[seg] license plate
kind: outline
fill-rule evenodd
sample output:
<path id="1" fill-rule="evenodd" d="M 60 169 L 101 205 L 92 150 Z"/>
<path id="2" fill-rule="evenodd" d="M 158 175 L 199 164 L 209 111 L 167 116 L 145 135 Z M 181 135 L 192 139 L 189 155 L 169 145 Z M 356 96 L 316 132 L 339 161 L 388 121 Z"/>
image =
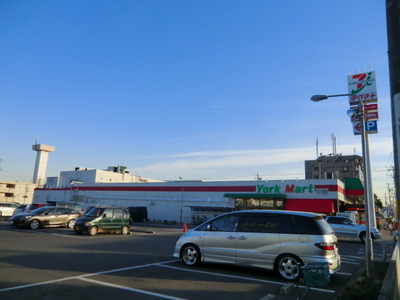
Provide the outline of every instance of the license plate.
<path id="1" fill-rule="evenodd" d="M 75 226 L 74 229 L 75 230 L 79 231 L 80 230 L 79 226 Z"/>

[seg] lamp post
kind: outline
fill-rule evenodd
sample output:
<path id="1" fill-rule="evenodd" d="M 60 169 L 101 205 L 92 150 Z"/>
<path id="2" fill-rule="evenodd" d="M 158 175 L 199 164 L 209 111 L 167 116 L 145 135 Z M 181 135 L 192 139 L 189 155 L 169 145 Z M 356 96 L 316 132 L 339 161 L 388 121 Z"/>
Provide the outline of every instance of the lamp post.
<path id="1" fill-rule="evenodd" d="M 365 129 L 365 123 L 364 104 L 358 95 L 350 94 L 338 94 L 336 95 L 313 95 L 311 98 L 312 101 L 317 102 L 333 97 L 337 97 L 352 96 L 357 97 L 359 102 L 357 110 L 350 109 L 347 114 L 351 117 L 355 117 L 360 119 L 361 131 L 361 135 L 363 158 L 364 192 L 365 211 L 366 231 L 365 245 L 366 249 L 366 270 L 368 279 L 373 277 L 373 251 L 371 235 L 371 224 L 374 224 L 373 218 L 374 214 L 374 207 L 372 191 L 372 187 L 370 163 L 369 145 L 368 134 Z"/>

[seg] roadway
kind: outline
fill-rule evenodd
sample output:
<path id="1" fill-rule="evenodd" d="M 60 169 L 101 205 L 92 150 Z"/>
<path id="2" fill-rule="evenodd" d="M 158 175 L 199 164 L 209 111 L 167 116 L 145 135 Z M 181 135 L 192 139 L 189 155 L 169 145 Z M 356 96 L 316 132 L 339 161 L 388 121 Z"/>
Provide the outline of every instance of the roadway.
<path id="1" fill-rule="evenodd" d="M 292 300 L 305 293 L 306 287 L 300 285 L 299 291 L 273 273 L 268 271 L 215 264 L 203 264 L 195 268 L 188 267 L 172 256 L 175 243 L 182 233 L 182 228 L 147 224 L 138 224 L 132 228 L 130 235 L 108 234 L 99 234 L 93 237 L 85 235 L 75 235 L 72 229 L 60 228 L 51 228 L 35 230 L 9 228 L 7 220 L 0 220 L 0 299 L 27 299 L 32 300 L 55 299 L 59 300 L 82 299 L 124 299 L 261 299 Z M 322 288 L 313 288 L 306 299 L 335 299 L 338 294 L 342 292 L 349 280 L 354 279 L 365 266 L 365 246 L 358 240 L 339 240 L 339 251 L 342 258 L 342 269 L 332 276 L 329 284 Z M 385 239 L 374 242 L 374 258 L 381 261 L 391 253 L 392 240 L 389 234 L 384 232 Z M 281 290 L 289 287 L 288 294 L 282 295 Z"/>

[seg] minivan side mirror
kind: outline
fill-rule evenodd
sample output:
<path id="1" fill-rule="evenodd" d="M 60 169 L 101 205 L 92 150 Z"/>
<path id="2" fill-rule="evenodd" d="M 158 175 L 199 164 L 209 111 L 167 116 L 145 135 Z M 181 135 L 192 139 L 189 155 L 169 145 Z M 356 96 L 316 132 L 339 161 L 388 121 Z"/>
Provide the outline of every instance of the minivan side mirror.
<path id="1" fill-rule="evenodd" d="M 104 213 L 102 217 L 105 218 L 107 217 L 106 213 Z"/>

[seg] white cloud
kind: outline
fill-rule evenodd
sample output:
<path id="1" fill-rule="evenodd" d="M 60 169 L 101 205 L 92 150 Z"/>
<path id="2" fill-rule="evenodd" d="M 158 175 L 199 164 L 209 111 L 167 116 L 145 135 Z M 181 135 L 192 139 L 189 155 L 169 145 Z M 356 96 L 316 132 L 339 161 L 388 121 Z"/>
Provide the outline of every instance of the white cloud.
<path id="1" fill-rule="evenodd" d="M 287 148 L 211 151 L 183 153 L 154 157 L 160 162 L 135 168 L 135 173 L 147 177 L 172 180 L 178 178 L 212 180 L 220 179 L 245 180 L 254 179 L 258 172 L 265 179 L 285 179 L 304 178 L 304 161 L 315 159 L 317 154 L 315 147 L 308 147 L 306 148 Z M 384 170 L 392 152 L 392 140 L 388 138 L 380 138 L 370 141 L 371 162 L 373 171 L 373 180 L 376 181 L 377 192 L 384 193 L 383 189 L 386 179 Z M 354 153 L 355 144 L 351 143 L 347 144 L 341 144 L 339 153 L 347 155 Z M 330 154 L 332 151 L 331 147 L 320 147 L 318 153 Z M 361 144 L 356 144 L 358 150 L 356 154 L 361 156 Z"/>

